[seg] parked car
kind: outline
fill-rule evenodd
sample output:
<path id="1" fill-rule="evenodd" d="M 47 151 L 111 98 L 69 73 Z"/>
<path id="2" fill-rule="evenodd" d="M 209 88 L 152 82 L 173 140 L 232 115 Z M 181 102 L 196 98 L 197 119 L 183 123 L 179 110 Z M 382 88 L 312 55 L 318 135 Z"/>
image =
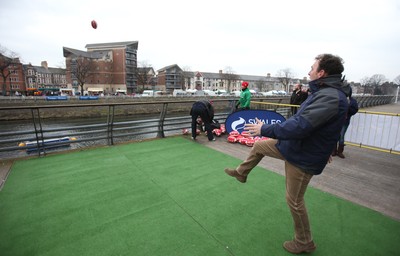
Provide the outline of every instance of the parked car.
<path id="1" fill-rule="evenodd" d="M 144 97 L 151 97 L 162 96 L 163 94 L 163 92 L 161 91 L 145 90 L 143 91 L 141 96 Z"/>
<path id="2" fill-rule="evenodd" d="M 117 89 L 114 95 L 118 96 L 123 95 L 127 95 L 127 90 L 119 89 Z"/>
<path id="3" fill-rule="evenodd" d="M 276 90 L 270 90 L 272 91 L 265 92 L 261 92 L 262 95 L 265 96 L 274 96 L 279 95 L 279 92 Z"/>
<path id="4" fill-rule="evenodd" d="M 257 96 L 257 91 L 256 91 L 252 89 L 249 90 L 252 96 Z"/>
<path id="5" fill-rule="evenodd" d="M 221 97 L 225 97 L 232 96 L 230 94 L 226 92 L 227 93 L 223 93 L 217 95 Z"/>
<path id="6" fill-rule="evenodd" d="M 240 97 L 241 91 L 232 91 L 230 94 L 231 96 Z"/>
<path id="7" fill-rule="evenodd" d="M 215 92 L 218 96 L 229 95 L 226 90 L 216 90 Z"/>
<path id="8" fill-rule="evenodd" d="M 206 94 L 204 95 L 211 96 L 217 96 L 217 95 L 214 91 L 208 90 L 204 90 L 202 91 Z"/>
<path id="9" fill-rule="evenodd" d="M 144 97 L 150 97 L 154 96 L 154 91 L 152 90 L 145 90 L 143 91 L 141 96 Z"/>
<path id="10" fill-rule="evenodd" d="M 187 96 L 188 94 L 187 92 L 183 90 L 176 89 L 174 90 L 172 95 L 176 97 L 176 96 L 180 97 L 178 96 Z"/>

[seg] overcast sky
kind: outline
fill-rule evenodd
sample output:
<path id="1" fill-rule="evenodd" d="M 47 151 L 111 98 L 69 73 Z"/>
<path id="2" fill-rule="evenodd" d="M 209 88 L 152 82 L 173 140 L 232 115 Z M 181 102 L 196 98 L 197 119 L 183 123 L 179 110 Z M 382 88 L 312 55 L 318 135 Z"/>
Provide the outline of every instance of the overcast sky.
<path id="1" fill-rule="evenodd" d="M 62 48 L 67 47 L 86 51 L 85 44 L 130 41 L 138 41 L 138 62 L 150 65 L 156 70 L 172 64 L 177 64 L 182 68 L 188 67 L 191 71 L 216 72 L 230 67 L 236 74 L 255 75 L 276 75 L 279 70 L 289 68 L 297 78 L 307 77 L 315 56 L 321 53 L 332 53 L 341 56 L 345 62 L 345 73 L 347 80 L 356 82 L 365 77 L 370 77 L 375 74 L 383 74 L 390 82 L 400 75 L 400 0 L 337 0 L 333 1 L 315 0 L 249 0 L 245 1 L 229 0 L 204 0 L 200 1 L 182 0 L 133 0 L 129 1 L 69 0 L 10 0 L 1 2 L 0 15 L 0 45 L 17 53 L 25 64 L 39 65 L 45 59 L 50 67 L 66 66 Z M 96 20 L 98 24 L 97 30 L 91 27 L 91 20 Z"/>

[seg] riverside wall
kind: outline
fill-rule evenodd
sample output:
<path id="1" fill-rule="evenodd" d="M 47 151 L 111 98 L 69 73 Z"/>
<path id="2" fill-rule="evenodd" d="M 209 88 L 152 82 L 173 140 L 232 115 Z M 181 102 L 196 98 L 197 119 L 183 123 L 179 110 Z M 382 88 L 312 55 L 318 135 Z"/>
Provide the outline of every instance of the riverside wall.
<path id="1" fill-rule="evenodd" d="M 80 100 L 79 97 L 68 97 L 67 100 L 49 100 L 45 97 L 0 97 L 0 121 L 19 120 L 25 120 L 32 119 L 32 112 L 37 117 L 37 112 L 42 119 L 73 118 L 84 118 L 107 117 L 112 110 L 113 116 L 121 116 L 128 117 L 132 115 L 152 115 L 161 113 L 166 103 L 167 105 L 167 114 L 187 112 L 188 115 L 194 101 L 207 99 L 213 101 L 213 105 L 216 113 L 226 113 L 231 111 L 238 98 L 232 97 L 166 97 L 141 97 L 119 96 L 110 96 L 100 97 L 95 100 Z M 360 108 L 365 108 L 393 103 L 396 97 L 392 95 L 385 95 L 383 96 L 359 96 L 355 97 L 358 102 Z M 253 97 L 252 101 L 286 104 L 290 103 L 290 96 L 273 96 L 269 97 Z M 265 107 L 257 104 L 252 104 L 252 108 L 260 108 Z"/>
<path id="2" fill-rule="evenodd" d="M 194 101 L 207 99 L 203 97 L 153 97 L 149 98 L 117 97 L 105 97 L 94 100 L 79 100 L 79 98 L 68 98 L 68 100 L 59 100 L 49 101 L 41 97 L 34 97 L 22 99 L 21 97 L 12 99 L 0 99 L 0 121 L 23 120 L 32 119 L 32 110 L 36 118 L 39 110 L 40 118 L 44 119 L 71 118 L 86 118 L 107 117 L 112 112 L 114 116 L 121 116 L 128 117 L 132 115 L 152 115 L 161 113 L 165 105 L 167 105 L 167 114 L 180 113 L 189 113 Z M 221 112 L 229 112 L 231 104 L 238 100 L 234 98 L 217 99 L 218 97 L 208 99 L 213 101 L 213 103 L 216 113 Z"/>

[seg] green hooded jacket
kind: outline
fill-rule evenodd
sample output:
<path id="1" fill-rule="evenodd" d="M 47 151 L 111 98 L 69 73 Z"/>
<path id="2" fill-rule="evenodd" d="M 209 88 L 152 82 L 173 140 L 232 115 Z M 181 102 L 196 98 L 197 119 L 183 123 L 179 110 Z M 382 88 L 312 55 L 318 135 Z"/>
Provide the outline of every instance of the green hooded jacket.
<path id="1" fill-rule="evenodd" d="M 239 102 L 239 108 L 244 108 L 248 109 L 250 108 L 251 94 L 248 88 L 246 88 L 241 92 Z"/>

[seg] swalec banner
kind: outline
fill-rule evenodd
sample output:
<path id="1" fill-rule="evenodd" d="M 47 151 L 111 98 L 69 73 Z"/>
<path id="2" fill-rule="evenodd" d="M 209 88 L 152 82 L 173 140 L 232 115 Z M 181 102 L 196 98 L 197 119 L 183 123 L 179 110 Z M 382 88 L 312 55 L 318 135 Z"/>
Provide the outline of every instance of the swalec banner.
<path id="1" fill-rule="evenodd" d="M 229 133 L 233 131 L 237 131 L 240 133 L 242 132 L 246 124 L 252 124 L 256 123 L 256 117 L 261 121 L 266 124 L 270 124 L 281 123 L 287 120 L 279 113 L 267 110 L 243 110 L 241 111 L 234 112 L 228 116 L 225 122 L 226 131 Z"/>

